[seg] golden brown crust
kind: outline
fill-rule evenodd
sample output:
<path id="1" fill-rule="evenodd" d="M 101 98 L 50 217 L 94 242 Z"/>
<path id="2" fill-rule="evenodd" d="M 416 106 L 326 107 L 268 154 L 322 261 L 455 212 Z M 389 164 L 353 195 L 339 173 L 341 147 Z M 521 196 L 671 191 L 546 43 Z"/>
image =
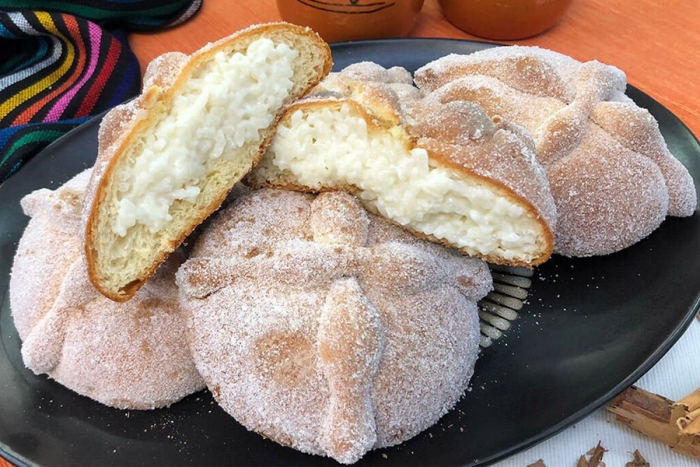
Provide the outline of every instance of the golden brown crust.
<path id="1" fill-rule="evenodd" d="M 321 67 L 307 72 L 314 78 L 309 82 L 296 83 L 288 102 L 304 95 L 326 75 L 330 72 L 332 64 L 329 47 L 310 29 L 284 23 L 272 23 L 246 29 L 204 47 L 188 57 L 182 54 L 172 53 L 156 59 L 148 69 L 145 77 L 143 93 L 133 101 L 116 108 L 106 116 L 100 130 L 98 158 L 95 165 L 95 173 L 86 194 L 85 251 L 88 263 L 90 280 L 101 293 L 114 301 L 127 301 L 157 269 L 164 259 L 184 241 L 194 228 L 219 207 L 237 180 L 233 180 L 204 206 L 200 207 L 187 228 L 182 229 L 174 236 L 162 239 L 160 249 L 150 267 L 144 268 L 134 280 L 116 290 L 106 286 L 96 267 L 99 250 L 96 245 L 96 239 L 100 234 L 99 230 L 101 210 L 104 203 L 112 194 L 113 176 L 124 155 L 139 137 L 150 128 L 160 112 L 170 107 L 175 93 L 189 77 L 195 68 L 209 60 L 220 50 L 245 51 L 249 44 L 261 37 L 274 37 L 294 43 L 302 37 L 316 48 L 312 52 L 320 57 Z M 253 166 L 258 163 L 271 139 L 273 130 L 282 112 L 278 112 L 275 119 L 261 141 L 259 150 L 253 155 L 249 165 Z"/>
<path id="2" fill-rule="evenodd" d="M 145 119 L 138 120 L 129 128 L 126 122 L 113 131 L 110 123 L 120 121 L 119 117 L 132 117 L 131 124 L 135 112 L 150 107 L 147 103 L 153 100 L 154 89 L 148 89 L 132 103 L 112 111 L 108 115 L 114 112 L 119 114 L 100 126 L 106 129 L 100 131 L 108 148 L 103 151 L 101 147 L 98 151 L 98 156 L 92 176 L 85 194 L 85 205 L 90 207 L 84 232 L 85 238 L 85 256 L 88 267 L 88 276 L 90 281 L 97 290 L 106 297 L 118 302 L 123 302 L 132 297 L 135 293 L 156 270 L 160 264 L 171 251 L 165 252 L 154 266 L 148 270 L 130 287 L 116 293 L 104 287 L 101 279 L 97 274 L 95 267 L 97 251 L 91 246 L 96 243 L 94 237 L 97 233 L 98 213 L 99 207 L 103 202 L 106 195 L 106 186 L 119 161 L 119 155 L 148 123 Z M 120 137 L 117 133 L 119 129 L 127 132 Z"/>
<path id="3" fill-rule="evenodd" d="M 531 200 L 545 197 L 549 192 L 549 185 L 544 196 L 534 183 L 527 183 L 527 189 L 523 190 L 522 184 L 518 193 L 513 188 L 524 176 L 529 180 L 536 180 L 537 176 L 530 165 L 515 153 L 517 146 L 503 145 L 499 151 L 493 150 L 497 143 L 490 143 L 477 149 L 466 150 L 461 146 L 443 144 L 435 139 L 420 138 L 417 145 L 427 150 L 432 161 L 440 165 L 451 168 L 467 177 L 479 179 L 500 197 L 509 199 L 526 210 L 532 218 L 537 219 L 544 239 L 544 244 L 539 255 L 528 262 L 515 259 L 505 260 L 498 254 L 477 255 L 489 263 L 532 268 L 549 260 L 554 248 L 554 236 L 551 226 L 556 222 L 552 210 L 548 216 L 536 208 Z M 436 239 L 431 236 L 419 235 L 424 238 L 435 241 L 449 247 L 454 246 L 443 240 Z M 464 249 L 460 249 L 465 254 L 471 253 Z"/>

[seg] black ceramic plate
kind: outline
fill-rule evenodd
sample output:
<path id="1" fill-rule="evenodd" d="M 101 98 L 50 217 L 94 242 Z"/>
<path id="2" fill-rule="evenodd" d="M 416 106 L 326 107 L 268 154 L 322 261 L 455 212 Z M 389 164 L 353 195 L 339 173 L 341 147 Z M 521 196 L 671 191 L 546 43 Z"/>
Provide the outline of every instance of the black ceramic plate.
<path id="1" fill-rule="evenodd" d="M 508 335 L 481 353 L 469 393 L 439 423 L 401 446 L 369 453 L 357 465 L 476 465 L 498 460 L 543 440 L 595 410 L 647 371 L 675 342 L 690 323 L 698 307 L 700 287 L 700 217 L 697 212 L 690 218 L 668 220 L 647 239 L 618 254 L 593 259 L 554 258 L 537 270 L 528 303 Z M 22 196 L 39 187 L 55 187 L 95 161 L 98 118 L 48 148 L 0 188 L 0 340 L 0 448 L 5 456 L 19 464 L 62 465 L 334 465 L 329 459 L 306 455 L 278 445 L 244 429 L 218 407 L 207 392 L 194 395 L 168 409 L 144 412 L 114 410 L 75 394 L 43 376 L 36 376 L 24 368 L 20 354 L 20 343 L 12 323 L 7 292 L 9 272 L 17 241 L 27 221 L 18 204 Z M 416 39 L 342 44 L 333 47 L 336 70 L 356 61 L 371 60 L 386 66 L 401 65 L 411 70 L 448 53 L 469 53 L 488 46 L 472 42 Z M 631 88 L 629 95 L 655 115 L 671 150 L 692 173 L 696 183 L 700 178 L 700 147 L 697 140 L 677 118 L 649 97 Z"/>

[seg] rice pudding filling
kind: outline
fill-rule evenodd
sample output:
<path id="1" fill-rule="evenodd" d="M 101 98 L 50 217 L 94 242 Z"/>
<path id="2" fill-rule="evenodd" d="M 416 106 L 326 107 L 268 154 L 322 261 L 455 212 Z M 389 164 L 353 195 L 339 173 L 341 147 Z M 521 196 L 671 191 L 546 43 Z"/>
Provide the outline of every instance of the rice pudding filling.
<path id="1" fill-rule="evenodd" d="M 354 113 L 350 105 L 344 104 L 338 111 L 327 109 L 307 113 L 299 109 L 277 129 L 277 134 L 268 150 L 271 162 L 277 168 L 291 173 L 300 184 L 315 189 L 352 186 L 358 190 L 357 196 L 384 216 L 401 225 L 446 241 L 460 248 L 483 255 L 499 251 L 505 260 L 522 259 L 526 261 L 537 256 L 544 241 L 540 237 L 538 220 L 518 204 L 494 192 L 486 183 L 480 184 L 478 179 L 463 177 L 453 171 L 432 164 L 425 149 L 413 146 L 405 133 L 398 131 L 369 131 L 365 118 Z"/>
<path id="2" fill-rule="evenodd" d="M 270 39 L 262 38 L 251 43 L 245 53 L 228 54 L 225 50 L 217 52 L 211 59 L 196 68 L 172 98 L 172 103 L 152 127 L 141 132 L 140 139 L 116 173 L 118 210 L 111 230 L 122 238 L 134 225 L 141 224 L 155 234 L 172 220 L 169 209 L 177 199 L 194 203 L 216 159 L 232 157 L 236 149 L 252 142 L 258 144 L 260 131 L 269 127 L 276 115 L 276 111 L 290 94 L 293 86 L 293 65 L 298 53 L 285 44 L 275 45 Z"/>

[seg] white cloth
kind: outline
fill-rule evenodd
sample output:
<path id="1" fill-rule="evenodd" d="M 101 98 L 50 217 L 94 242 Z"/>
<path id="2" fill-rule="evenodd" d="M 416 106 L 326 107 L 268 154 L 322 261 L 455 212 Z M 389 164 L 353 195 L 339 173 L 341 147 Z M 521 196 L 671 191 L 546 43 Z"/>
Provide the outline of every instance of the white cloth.
<path id="1" fill-rule="evenodd" d="M 541 459 L 547 467 L 575 466 L 579 457 L 597 445 L 598 440 L 607 451 L 603 459 L 607 467 L 622 467 L 633 459 L 632 453 L 637 449 L 652 467 L 696 467 L 700 465 L 700 461 L 675 452 L 663 443 L 651 439 L 616 422 L 613 416 L 605 408 L 601 408 L 578 423 L 536 446 L 495 464 L 494 467 L 524 467 Z M 700 387 L 700 323 L 696 318 L 686 332 L 662 359 L 646 374 L 635 383 L 637 386 L 675 401 L 684 397 Z"/>

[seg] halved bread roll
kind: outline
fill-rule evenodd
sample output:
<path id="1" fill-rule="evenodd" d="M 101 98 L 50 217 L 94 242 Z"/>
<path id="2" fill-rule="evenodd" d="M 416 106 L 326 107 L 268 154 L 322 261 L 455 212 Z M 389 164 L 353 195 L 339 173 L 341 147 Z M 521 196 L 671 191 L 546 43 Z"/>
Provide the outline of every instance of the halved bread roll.
<path id="1" fill-rule="evenodd" d="M 697 206 L 697 194 L 691 174 L 670 151 L 655 119 L 647 110 L 639 107 L 626 95 L 627 83 L 625 74 L 617 68 L 596 61 L 582 62 L 556 52 L 535 47 L 511 46 L 493 48 L 466 55 L 447 55 L 416 70 L 415 82 L 427 97 L 442 104 L 465 100 L 476 102 L 490 115 L 503 117 L 527 129 L 535 140 L 538 160 L 546 170 L 559 215 L 555 235 L 555 252 L 567 256 L 580 257 L 611 254 L 633 245 L 649 235 L 669 216 L 692 216 Z"/>
<path id="2" fill-rule="evenodd" d="M 361 64 L 329 76 L 309 98 L 298 102 L 287 110 L 262 162 L 245 180 L 254 187 L 271 186 L 313 191 L 343 188 L 357 195 L 364 207 L 425 238 L 495 263 L 530 267 L 548 260 L 553 248 L 553 228 L 556 216 L 554 202 L 543 170 L 535 160 L 534 141 L 524 130 L 498 118 L 492 120 L 475 103 L 461 102 L 443 106 L 422 98 L 398 70 L 381 70 L 377 64 Z"/>
<path id="3" fill-rule="evenodd" d="M 260 159 L 272 135 L 283 107 L 305 94 L 329 73 L 332 62 L 328 45 L 309 29 L 283 23 L 275 23 L 250 28 L 209 45 L 189 56 L 178 53 L 165 54 L 149 65 L 142 94 L 135 100 L 116 108 L 106 115 L 99 132 L 99 155 L 86 196 L 85 248 L 91 282 L 102 294 L 116 301 L 129 300 L 171 252 L 176 249 L 193 229 L 219 207 L 229 191 Z"/>

